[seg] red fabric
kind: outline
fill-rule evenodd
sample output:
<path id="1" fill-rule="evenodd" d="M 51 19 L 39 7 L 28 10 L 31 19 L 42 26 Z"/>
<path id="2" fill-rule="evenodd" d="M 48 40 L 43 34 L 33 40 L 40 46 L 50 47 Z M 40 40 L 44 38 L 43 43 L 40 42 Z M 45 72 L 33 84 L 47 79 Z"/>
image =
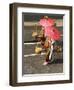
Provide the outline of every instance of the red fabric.
<path id="1" fill-rule="evenodd" d="M 45 19 L 47 18 L 42 18 L 44 19 L 40 19 L 39 24 L 44 27 L 45 32 L 45 36 L 49 37 L 54 40 L 60 40 L 60 34 L 59 30 L 55 27 L 54 26 L 55 20 L 50 18 Z"/>
<path id="2" fill-rule="evenodd" d="M 46 27 L 54 25 L 55 21 L 56 20 L 49 18 L 47 19 L 43 18 L 45 19 L 40 19 L 39 24 L 44 27 Z"/>
<path id="3" fill-rule="evenodd" d="M 48 20 L 47 18 L 49 26 L 53 26 L 55 22 L 55 19 L 48 18 Z"/>
<path id="4" fill-rule="evenodd" d="M 46 27 L 45 30 L 45 36 L 49 37 L 54 40 L 60 40 L 60 33 L 58 29 L 54 27 Z"/>

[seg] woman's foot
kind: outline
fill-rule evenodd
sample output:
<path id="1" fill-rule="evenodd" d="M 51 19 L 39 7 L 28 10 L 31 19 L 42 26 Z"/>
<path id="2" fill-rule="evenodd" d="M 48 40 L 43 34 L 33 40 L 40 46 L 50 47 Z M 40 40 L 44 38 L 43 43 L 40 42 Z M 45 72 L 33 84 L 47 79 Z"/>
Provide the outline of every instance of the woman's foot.
<path id="1" fill-rule="evenodd" d="M 44 62 L 43 65 L 48 65 L 48 62 Z"/>
<path id="2" fill-rule="evenodd" d="M 47 60 L 49 61 L 45 61 L 43 64 L 43 65 L 47 65 L 52 63 L 54 61 L 51 60 Z"/>

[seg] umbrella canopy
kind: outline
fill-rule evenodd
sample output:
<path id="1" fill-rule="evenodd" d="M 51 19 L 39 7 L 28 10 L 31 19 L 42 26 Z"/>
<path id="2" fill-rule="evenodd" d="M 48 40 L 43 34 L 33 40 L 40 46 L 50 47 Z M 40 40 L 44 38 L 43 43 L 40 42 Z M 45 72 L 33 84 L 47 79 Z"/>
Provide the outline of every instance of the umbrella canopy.
<path id="1" fill-rule="evenodd" d="M 48 24 L 49 26 L 53 26 L 55 22 L 55 19 L 48 18 L 48 20 L 47 18 Z"/>
<path id="2" fill-rule="evenodd" d="M 54 25 L 55 21 L 54 19 L 48 18 L 47 19 L 45 18 L 41 19 L 40 18 L 39 24 L 45 28 L 45 27 L 52 26 Z"/>
<path id="3" fill-rule="evenodd" d="M 49 25 L 47 19 L 43 18 L 44 19 L 40 19 L 39 24 L 44 27 L 48 27 Z"/>
<path id="4" fill-rule="evenodd" d="M 52 26 L 53 27 L 46 27 L 45 30 L 45 36 L 49 37 L 54 40 L 60 40 L 60 34 L 61 34 L 57 28 Z"/>

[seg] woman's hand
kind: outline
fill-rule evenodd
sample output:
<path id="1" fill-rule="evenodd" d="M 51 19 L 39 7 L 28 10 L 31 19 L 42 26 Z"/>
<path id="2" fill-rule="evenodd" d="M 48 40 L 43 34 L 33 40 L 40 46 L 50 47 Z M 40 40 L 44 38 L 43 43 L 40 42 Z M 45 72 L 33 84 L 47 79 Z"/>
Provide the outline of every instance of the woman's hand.
<path id="1" fill-rule="evenodd" d="M 37 32 L 33 32 L 32 35 L 32 37 L 36 37 L 38 35 Z"/>

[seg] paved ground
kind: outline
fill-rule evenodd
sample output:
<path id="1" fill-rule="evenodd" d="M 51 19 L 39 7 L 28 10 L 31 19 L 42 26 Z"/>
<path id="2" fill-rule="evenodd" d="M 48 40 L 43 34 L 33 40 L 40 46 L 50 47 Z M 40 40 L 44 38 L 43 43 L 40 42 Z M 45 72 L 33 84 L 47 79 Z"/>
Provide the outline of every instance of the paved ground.
<path id="1" fill-rule="evenodd" d="M 55 59 L 55 61 L 53 63 L 46 66 L 44 66 L 42 65 L 45 59 L 45 56 L 37 55 L 39 56 L 28 57 L 24 58 L 24 65 L 23 74 L 34 74 L 47 73 L 59 73 L 63 72 L 63 60 L 61 59 Z M 58 56 L 59 56 L 59 55 L 58 54 Z"/>
<path id="2" fill-rule="evenodd" d="M 55 51 L 53 54 L 53 58 L 55 61 L 53 63 L 46 66 L 43 66 L 44 60 L 45 62 L 45 57 L 47 56 L 43 55 L 39 55 L 41 54 L 34 56 L 32 56 L 24 57 L 23 70 L 23 72 L 22 70 L 23 74 L 32 74 L 45 73 L 59 73 L 63 72 L 63 58 L 62 60 L 63 56 L 62 52 L 58 53 Z M 24 55 L 28 55 L 36 53 L 35 52 L 35 48 L 36 44 L 33 45 L 29 44 L 25 45 L 24 43 Z"/>

